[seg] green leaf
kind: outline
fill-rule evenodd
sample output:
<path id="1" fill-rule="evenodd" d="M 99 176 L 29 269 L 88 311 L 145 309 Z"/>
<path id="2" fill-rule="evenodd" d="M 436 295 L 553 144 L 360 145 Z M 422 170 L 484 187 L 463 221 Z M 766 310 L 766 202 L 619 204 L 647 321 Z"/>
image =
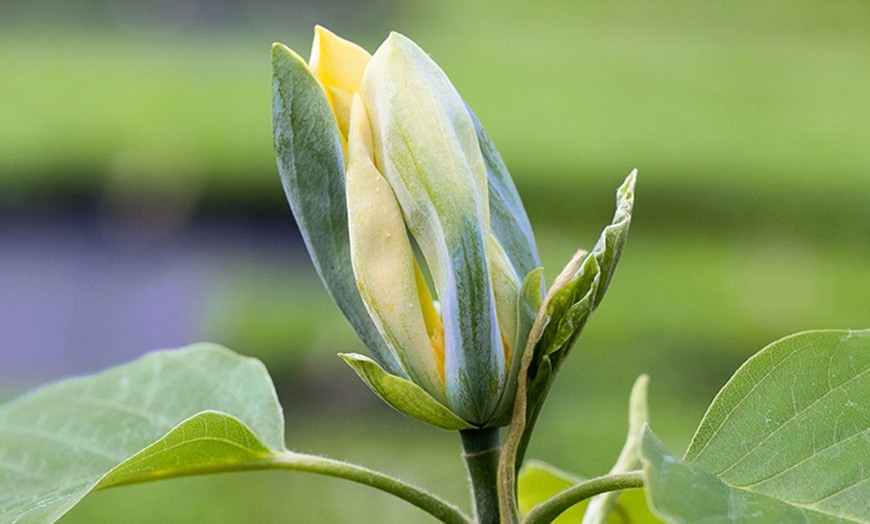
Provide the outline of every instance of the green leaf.
<path id="1" fill-rule="evenodd" d="M 204 411 L 184 421 L 155 443 L 123 462 L 103 477 L 94 489 L 99 489 L 166 478 L 226 471 L 236 464 L 260 460 L 278 450 L 271 450 L 239 419 L 217 411 Z"/>
<path id="2" fill-rule="evenodd" d="M 695 522 L 702 515 L 719 514 L 722 522 L 790 522 L 792 518 L 814 522 L 870 522 L 870 476 L 870 389 L 870 330 L 862 331 L 818 331 L 796 334 L 775 342 L 748 360 L 717 395 L 698 429 L 684 461 L 671 458 L 651 436 L 646 436 L 641 450 L 650 476 L 651 497 L 657 509 L 677 522 Z"/>
<path id="3" fill-rule="evenodd" d="M 617 208 L 611 224 L 605 227 L 592 251 L 578 265 L 575 258 L 562 273 L 576 266 L 576 270 L 568 282 L 555 291 L 548 305 L 548 315 L 552 318 L 541 340 L 538 351 L 552 356 L 554 369 L 558 370 L 562 360 L 576 341 L 590 316 L 602 301 L 626 242 L 634 203 L 634 190 L 637 171 L 633 170 L 617 191 Z"/>
<path id="4" fill-rule="evenodd" d="M 450 430 L 471 429 L 475 427 L 455 414 L 419 386 L 408 380 L 390 374 L 385 371 L 373 360 L 363 355 L 355 354 L 340 354 L 372 391 L 393 408 L 402 413 L 439 428 Z"/>
<path id="5" fill-rule="evenodd" d="M 236 469 L 240 462 L 262 459 L 283 450 L 283 417 L 269 376 L 260 362 L 239 356 L 217 345 L 199 344 L 184 349 L 152 353 L 132 363 L 92 376 L 66 380 L 39 390 L 0 407 L 0 522 L 53 522 L 94 489 L 154 479 Z"/>
<path id="6" fill-rule="evenodd" d="M 610 514 L 608 518 L 608 524 L 662 524 L 664 521 L 655 516 L 650 509 L 643 489 L 633 489 L 621 492 L 619 500 Z"/>
<path id="7" fill-rule="evenodd" d="M 629 175 L 617 191 L 617 209 L 611 224 L 605 228 L 592 251 L 592 256 L 596 258 L 601 270 L 601 281 L 596 294 L 594 307 L 598 306 L 605 294 L 627 239 L 634 203 L 634 191 L 637 173 L 636 168 Z"/>
<path id="8" fill-rule="evenodd" d="M 546 354 L 550 355 L 554 368 L 558 369 L 563 359 L 568 353 L 585 326 L 594 309 L 595 298 L 600 281 L 600 268 L 595 257 L 589 256 L 585 260 L 578 276 L 561 290 L 554 298 L 549 307 L 550 317 L 557 321 L 550 324 L 554 328 L 546 346 Z"/>
<path id="9" fill-rule="evenodd" d="M 321 86 L 300 57 L 283 44 L 274 44 L 272 50 L 273 82 L 273 134 L 279 172 L 284 189 L 301 234 L 316 269 L 331 296 L 374 357 L 393 374 L 404 376 L 402 369 L 387 347 L 370 317 L 360 296 L 352 269 L 348 228 L 343 148 L 337 122 Z"/>
<path id="10" fill-rule="evenodd" d="M 612 224 L 605 228 L 599 241 L 589 255 L 580 249 L 559 274 L 548 291 L 529 335 L 529 346 L 524 350 L 518 384 L 514 411 L 500 462 L 500 492 L 507 494 L 500 503 L 503 518 L 509 521 L 516 518 L 517 506 L 513 491 L 516 471 L 522 465 L 526 449 L 542 405 L 562 362 L 591 314 L 600 302 L 624 246 L 633 209 L 636 169 L 629 175 L 617 192 L 617 209 Z"/>
<path id="11" fill-rule="evenodd" d="M 816 524 L 858 522 L 862 521 L 835 517 L 738 487 L 731 486 L 703 467 L 683 460 L 671 454 L 647 426 L 644 432 L 641 443 L 641 454 L 646 475 L 646 489 L 654 511 L 668 522 L 685 524 L 701 522 L 720 523 L 811 523 Z"/>

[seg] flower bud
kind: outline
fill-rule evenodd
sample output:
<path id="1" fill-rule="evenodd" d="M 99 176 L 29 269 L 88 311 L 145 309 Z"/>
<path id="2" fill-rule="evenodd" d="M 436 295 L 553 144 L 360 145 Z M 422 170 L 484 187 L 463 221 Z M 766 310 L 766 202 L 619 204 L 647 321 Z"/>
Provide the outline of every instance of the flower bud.
<path id="1" fill-rule="evenodd" d="M 398 409 L 437 426 L 453 429 L 501 425 L 513 402 L 517 366 L 514 352 L 523 350 L 534 313 L 520 292 L 524 276 L 539 264 L 527 218 L 503 163 L 477 120 L 443 72 L 415 43 L 393 32 L 373 55 L 319 27 L 308 66 L 282 45 L 275 48 L 275 131 L 280 169 L 290 203 L 322 279 L 378 362 L 354 354 L 344 357 L 379 396 Z M 336 200 L 346 201 L 346 208 L 338 210 Z M 325 182 L 311 182 L 311 176 L 322 176 Z M 324 221 L 332 225 L 313 232 Z M 423 276 L 428 270 L 433 285 Z"/>

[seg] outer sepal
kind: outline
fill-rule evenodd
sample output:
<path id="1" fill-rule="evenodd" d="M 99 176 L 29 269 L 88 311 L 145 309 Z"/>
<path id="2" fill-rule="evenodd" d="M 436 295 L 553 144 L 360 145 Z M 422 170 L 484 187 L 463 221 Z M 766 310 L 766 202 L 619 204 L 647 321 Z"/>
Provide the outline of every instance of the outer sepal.
<path id="1" fill-rule="evenodd" d="M 279 171 L 288 200 L 313 263 L 324 285 L 365 344 L 379 362 L 393 374 L 403 375 L 402 370 L 388 349 L 368 314 L 358 292 L 351 264 L 346 205 L 342 140 L 335 117 L 323 89 L 300 57 L 284 45 L 274 44 L 272 50 L 273 76 L 273 133 Z"/>
<path id="2" fill-rule="evenodd" d="M 493 234 L 507 254 L 517 274 L 522 276 L 541 266 L 531 225 L 517 190 L 499 153 L 474 113 L 466 103 L 466 108 L 472 120 L 477 136 L 480 149 L 486 168 L 488 180 L 488 194 L 490 210 L 490 224 Z"/>
<path id="3" fill-rule="evenodd" d="M 383 400 L 397 411 L 439 428 L 449 430 L 460 430 L 471 429 L 475 427 L 455 414 L 419 386 L 408 380 L 388 373 L 373 360 L 365 356 L 357 354 L 339 354 L 348 363 L 365 383 Z"/>

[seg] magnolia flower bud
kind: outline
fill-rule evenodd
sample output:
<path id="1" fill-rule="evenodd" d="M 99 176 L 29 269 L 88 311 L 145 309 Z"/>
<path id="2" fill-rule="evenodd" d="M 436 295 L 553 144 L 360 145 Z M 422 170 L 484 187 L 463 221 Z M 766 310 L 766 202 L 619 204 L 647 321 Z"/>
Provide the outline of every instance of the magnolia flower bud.
<path id="1" fill-rule="evenodd" d="M 453 430 L 506 424 L 513 402 L 519 353 L 525 346 L 529 331 L 541 294 L 539 263 L 528 219 L 503 163 L 477 120 L 443 72 L 417 45 L 393 32 L 372 56 L 357 46 L 318 27 L 309 65 L 280 43 L 274 47 L 274 126 L 279 165 L 286 192 L 315 266 L 331 294 L 375 357 L 375 362 L 359 355 L 344 356 L 376 393 L 397 409 L 437 426 Z M 522 285 L 525 277 L 534 273 L 531 285 Z M 429 269 L 432 290 L 423 274 Z"/>

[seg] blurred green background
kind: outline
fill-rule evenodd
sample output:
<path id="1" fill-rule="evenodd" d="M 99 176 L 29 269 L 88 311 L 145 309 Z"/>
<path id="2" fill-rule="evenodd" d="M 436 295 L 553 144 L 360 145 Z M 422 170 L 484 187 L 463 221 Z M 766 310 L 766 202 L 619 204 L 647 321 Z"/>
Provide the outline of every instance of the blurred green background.
<path id="1" fill-rule="evenodd" d="M 508 164 L 531 218 L 550 280 L 578 247 L 590 248 L 613 214 L 615 189 L 632 168 L 638 168 L 637 201 L 629 242 L 607 297 L 565 367 L 541 420 L 529 454 L 585 476 L 606 472 L 622 445 L 628 390 L 638 373 L 651 374 L 651 425 L 675 452 L 684 450 L 706 406 L 742 360 L 781 336 L 810 328 L 870 328 L 870 38 L 870 5 L 862 1 L 607 1 L 499 2 L 378 0 L 374 2 L 183 1 L 140 4 L 91 0 L 6 2 L 0 3 L 0 235 L 0 252 L 10 250 L 22 232 L 62 236 L 87 250 L 88 242 L 138 245 L 146 260 L 189 247 L 214 262 L 185 322 L 192 326 L 170 344 L 185 344 L 190 336 L 212 340 L 266 361 L 284 402 L 290 448 L 356 461 L 403 476 L 466 504 L 458 437 L 409 421 L 379 404 L 334 353 L 363 350 L 318 282 L 298 240 L 278 179 L 271 146 L 269 45 L 279 40 L 307 56 L 315 23 L 323 25 L 373 51 L 391 29 L 403 32 L 432 54 L 479 116 Z M 290 474 L 263 473 L 179 480 L 95 493 L 62 522 L 430 522 L 408 505 L 341 481 Z M 102 339 L 103 353 L 83 366 L 79 353 L 44 359 L 53 372 L 33 377 L 41 381 L 126 360 L 107 356 L 111 344 Z M 15 365 L 25 341 L 2 349 L 1 391 L 32 384 Z M 0 312 L 17 308 L 18 298 L 0 297 Z M 98 332 L 106 326 L 96 319 L 76 328 Z"/>

